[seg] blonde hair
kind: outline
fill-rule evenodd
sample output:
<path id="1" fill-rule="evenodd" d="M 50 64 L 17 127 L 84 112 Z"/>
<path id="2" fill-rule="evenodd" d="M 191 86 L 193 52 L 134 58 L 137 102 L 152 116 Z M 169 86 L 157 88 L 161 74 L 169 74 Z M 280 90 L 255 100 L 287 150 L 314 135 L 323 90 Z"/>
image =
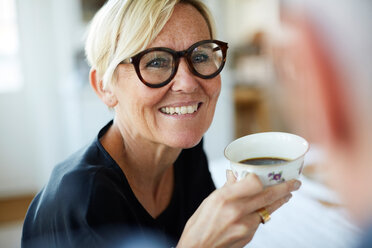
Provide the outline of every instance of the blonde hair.
<path id="1" fill-rule="evenodd" d="M 96 14 L 90 25 L 86 42 L 85 50 L 87 59 L 90 66 L 96 69 L 98 77 L 103 80 L 103 88 L 115 81 L 114 74 L 119 63 L 145 49 L 157 36 L 170 18 L 177 3 L 190 4 L 199 11 L 206 21 L 210 32 L 211 38 L 215 37 L 215 28 L 213 19 L 211 14 L 207 7 L 199 0 L 109 0 Z"/>

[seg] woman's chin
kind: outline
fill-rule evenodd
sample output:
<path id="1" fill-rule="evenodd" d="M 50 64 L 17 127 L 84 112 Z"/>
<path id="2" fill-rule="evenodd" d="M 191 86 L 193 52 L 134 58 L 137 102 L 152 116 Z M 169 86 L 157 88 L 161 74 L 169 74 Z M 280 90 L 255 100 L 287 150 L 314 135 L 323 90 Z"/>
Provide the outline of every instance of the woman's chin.
<path id="1" fill-rule="evenodd" d="M 170 147 L 186 149 L 191 148 L 199 144 L 202 138 L 202 136 L 195 136 L 187 135 L 189 136 L 178 137 L 173 139 L 168 142 L 167 142 Z"/>

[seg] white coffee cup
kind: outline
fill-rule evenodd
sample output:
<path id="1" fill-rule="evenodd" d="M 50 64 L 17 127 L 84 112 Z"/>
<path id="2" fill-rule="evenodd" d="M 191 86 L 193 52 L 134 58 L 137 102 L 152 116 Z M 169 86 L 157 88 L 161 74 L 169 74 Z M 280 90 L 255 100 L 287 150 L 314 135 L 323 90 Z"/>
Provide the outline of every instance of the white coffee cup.
<path id="1" fill-rule="evenodd" d="M 309 143 L 303 138 L 293 134 L 281 132 L 264 132 L 262 133 L 256 133 L 239 138 L 230 143 L 225 149 L 224 153 L 226 158 L 230 161 L 230 166 L 235 176 L 239 180 L 246 176 L 249 173 L 254 173 L 258 176 L 265 187 L 293 179 L 298 178 L 302 171 L 305 155 L 309 149 Z M 242 163 L 240 162 L 248 159 L 259 158 L 268 158 L 266 157 L 285 159 L 289 161 L 276 164 L 268 165 L 254 165 Z"/>

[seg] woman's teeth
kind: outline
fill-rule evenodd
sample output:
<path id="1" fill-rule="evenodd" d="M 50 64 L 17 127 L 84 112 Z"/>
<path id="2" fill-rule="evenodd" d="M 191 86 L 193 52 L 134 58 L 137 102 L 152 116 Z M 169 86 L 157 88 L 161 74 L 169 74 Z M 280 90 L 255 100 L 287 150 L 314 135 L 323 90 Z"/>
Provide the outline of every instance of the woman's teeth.
<path id="1" fill-rule="evenodd" d="M 174 115 L 172 114 L 178 115 L 187 114 L 191 114 L 197 111 L 198 107 L 198 104 L 194 104 L 194 105 L 185 106 L 175 107 L 164 107 L 160 109 L 162 113 L 169 114 Z"/>

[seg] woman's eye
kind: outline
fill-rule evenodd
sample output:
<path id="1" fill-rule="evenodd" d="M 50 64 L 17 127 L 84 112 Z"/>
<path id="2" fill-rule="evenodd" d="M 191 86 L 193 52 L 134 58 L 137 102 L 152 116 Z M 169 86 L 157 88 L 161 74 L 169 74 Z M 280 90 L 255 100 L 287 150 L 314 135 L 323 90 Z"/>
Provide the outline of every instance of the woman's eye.
<path id="1" fill-rule="evenodd" d="M 207 62 L 209 60 L 209 56 L 206 54 L 195 54 L 192 58 L 192 62 L 195 63 L 200 63 Z"/>
<path id="2" fill-rule="evenodd" d="M 163 58 L 157 58 L 153 59 L 146 63 L 146 67 L 149 68 L 147 67 L 158 68 L 165 68 L 169 66 L 169 61 L 167 59 Z"/>

